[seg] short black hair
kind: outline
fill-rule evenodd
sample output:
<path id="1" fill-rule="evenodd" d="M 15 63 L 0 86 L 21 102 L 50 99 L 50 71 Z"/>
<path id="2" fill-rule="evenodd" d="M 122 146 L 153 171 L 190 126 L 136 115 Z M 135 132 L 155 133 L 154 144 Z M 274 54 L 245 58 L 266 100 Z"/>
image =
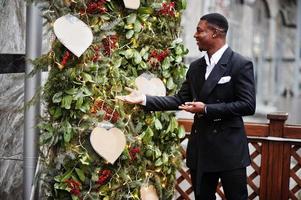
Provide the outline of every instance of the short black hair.
<path id="1" fill-rule="evenodd" d="M 204 20 L 208 22 L 210 24 L 216 26 L 221 29 L 223 30 L 223 32 L 227 33 L 229 25 L 228 26 L 228 22 L 227 20 L 224 16 L 218 13 L 209 13 L 211 14 L 207 14 L 201 17 L 200 20 Z"/>

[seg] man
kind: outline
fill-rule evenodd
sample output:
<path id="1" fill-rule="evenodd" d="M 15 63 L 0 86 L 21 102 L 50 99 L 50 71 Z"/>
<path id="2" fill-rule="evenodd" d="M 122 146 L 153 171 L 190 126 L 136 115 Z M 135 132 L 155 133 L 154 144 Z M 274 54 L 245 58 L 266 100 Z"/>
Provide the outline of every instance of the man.
<path id="1" fill-rule="evenodd" d="M 209 200 L 216 199 L 215 193 L 219 178 L 221 180 L 225 195 L 228 200 L 246 200 L 248 196 L 247 192 L 246 169 L 250 162 L 247 138 L 246 138 L 242 116 L 251 115 L 255 113 L 255 91 L 253 69 L 253 63 L 232 50 L 226 43 L 226 36 L 228 28 L 228 23 L 225 17 L 217 13 L 212 13 L 202 16 L 199 22 L 194 36 L 201 51 L 206 51 L 205 56 L 193 62 L 190 66 L 186 76 L 186 79 L 177 95 L 164 97 L 148 96 L 143 95 L 137 91 L 130 89 L 131 94 L 118 98 L 130 103 L 138 103 L 144 105 L 146 110 L 166 110 L 181 109 L 190 112 L 195 113 L 190 137 L 187 148 L 187 166 L 190 168 L 192 181 L 196 200 Z"/>

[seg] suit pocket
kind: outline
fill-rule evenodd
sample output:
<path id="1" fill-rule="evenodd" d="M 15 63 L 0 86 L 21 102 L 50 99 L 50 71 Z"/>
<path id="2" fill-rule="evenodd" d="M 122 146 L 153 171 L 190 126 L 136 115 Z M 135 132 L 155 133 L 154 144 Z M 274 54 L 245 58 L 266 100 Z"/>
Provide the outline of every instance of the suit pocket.
<path id="1" fill-rule="evenodd" d="M 227 83 L 231 80 L 231 76 L 225 76 L 221 78 L 218 82 L 218 84 L 223 84 Z"/>
<path id="2" fill-rule="evenodd" d="M 226 156 L 238 156 L 242 154 L 245 145 L 244 141 L 245 136 L 244 131 L 242 127 L 232 127 L 228 126 L 228 127 L 224 129 L 220 135 L 221 139 L 220 144 L 222 144 L 221 150 L 223 155 Z"/>
<path id="3" fill-rule="evenodd" d="M 244 127 L 244 122 L 239 118 L 240 119 L 230 120 L 226 120 L 224 121 L 222 126 L 224 129 L 228 127 L 240 128 Z"/>
<path id="4" fill-rule="evenodd" d="M 234 95 L 233 85 L 231 81 L 229 82 L 228 82 L 221 84 L 217 84 L 213 92 L 216 96 L 216 98 L 221 99 L 219 100 L 223 100 L 232 99 Z"/>

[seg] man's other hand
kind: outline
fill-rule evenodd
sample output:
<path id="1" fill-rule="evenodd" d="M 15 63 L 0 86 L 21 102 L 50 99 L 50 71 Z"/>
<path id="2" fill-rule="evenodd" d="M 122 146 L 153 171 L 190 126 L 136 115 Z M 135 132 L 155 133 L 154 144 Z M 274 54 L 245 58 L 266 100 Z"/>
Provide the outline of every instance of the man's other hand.
<path id="1" fill-rule="evenodd" d="M 179 109 L 184 110 L 188 112 L 195 113 L 204 113 L 205 111 L 205 104 L 202 102 L 184 102 L 186 103 L 181 105 L 180 104 Z"/>
<path id="2" fill-rule="evenodd" d="M 144 100 L 144 95 L 140 92 L 137 90 L 132 89 L 127 87 L 125 87 L 126 90 L 130 92 L 130 94 L 123 96 L 116 96 L 116 98 L 130 104 L 142 104 Z"/>

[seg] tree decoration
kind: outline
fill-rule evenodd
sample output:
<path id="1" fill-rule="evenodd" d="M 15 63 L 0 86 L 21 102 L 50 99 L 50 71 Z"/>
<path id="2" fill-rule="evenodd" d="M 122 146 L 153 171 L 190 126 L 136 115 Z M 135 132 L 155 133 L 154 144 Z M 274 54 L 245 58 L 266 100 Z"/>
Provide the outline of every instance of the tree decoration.
<path id="1" fill-rule="evenodd" d="M 111 121 L 109 122 L 115 123 L 120 119 L 120 115 L 119 114 L 116 110 L 117 109 L 113 109 L 106 104 L 105 103 L 105 102 L 99 99 L 96 99 L 90 111 L 91 113 L 95 114 L 99 117 L 103 117 L 102 119 L 106 121 Z"/>
<path id="2" fill-rule="evenodd" d="M 163 50 L 165 51 L 158 52 L 157 50 L 153 50 L 150 52 L 150 56 L 148 61 L 151 66 L 156 69 L 157 67 L 158 69 L 161 65 L 161 64 L 164 60 L 169 54 L 169 50 L 167 49 Z"/>
<path id="3" fill-rule="evenodd" d="M 81 193 L 80 188 L 81 184 L 78 182 L 72 179 L 69 179 L 65 181 L 67 183 L 67 187 L 71 190 L 70 191 L 71 194 L 76 196 L 80 196 Z"/>
<path id="4" fill-rule="evenodd" d="M 97 181 L 96 182 L 97 184 L 102 185 L 103 185 L 110 179 L 111 175 L 111 171 L 106 169 L 107 170 L 102 170 L 99 172 L 99 176 Z"/>
<path id="5" fill-rule="evenodd" d="M 63 69 L 64 67 L 67 63 L 70 57 L 70 53 L 67 49 L 67 51 L 65 51 L 63 58 L 60 64 L 60 69 Z"/>
<path id="6" fill-rule="evenodd" d="M 117 48 L 118 46 L 118 41 L 117 41 L 118 39 L 116 35 L 108 35 L 110 36 L 106 36 L 102 41 L 103 47 L 103 51 L 104 55 L 109 56 L 112 54 L 113 50 Z"/>
<path id="7" fill-rule="evenodd" d="M 92 0 L 87 4 L 87 8 L 86 12 L 89 14 L 102 14 L 106 12 L 107 12 L 107 10 L 105 6 L 106 0 L 98 0 L 94 1 Z"/>
<path id="8" fill-rule="evenodd" d="M 130 151 L 129 152 L 131 160 L 133 161 L 137 159 L 137 156 L 140 152 L 140 147 L 134 147 L 130 148 Z"/>
<path id="9" fill-rule="evenodd" d="M 94 53 L 93 57 L 90 59 L 90 60 L 94 62 L 96 62 L 100 60 L 101 58 L 99 54 L 100 47 L 99 46 L 95 46 L 93 47 Z"/>
<path id="10" fill-rule="evenodd" d="M 167 3 L 168 2 L 164 2 L 163 1 L 162 6 L 158 12 L 159 12 L 159 14 L 166 16 L 175 17 L 175 2 L 171 2 Z"/>
<path id="11" fill-rule="evenodd" d="M 79 57 L 57 38 L 52 42 L 50 51 L 33 62 L 36 67 L 35 71 L 42 69 L 49 69 L 49 75 L 43 89 L 43 97 L 45 104 L 46 112 L 40 125 L 41 158 L 43 166 L 42 199 L 78 200 L 83 199 L 142 199 L 140 191 L 144 184 L 152 185 L 153 191 L 159 199 L 169 200 L 173 199 L 176 176 L 176 170 L 180 167 L 181 157 L 179 142 L 185 134 L 184 128 L 178 125 L 174 112 L 145 112 L 142 106 L 125 104 L 115 99 L 116 95 L 126 95 L 125 87 L 139 88 L 135 81 L 142 73 L 151 74 L 161 80 L 167 95 L 175 94 L 185 77 L 186 68 L 183 62 L 183 57 L 188 53 L 179 37 L 181 28 L 180 24 L 181 14 L 186 5 L 185 0 L 172 1 L 166 0 L 141 0 L 138 10 L 127 9 L 120 0 L 36 0 L 44 5 L 44 17 L 50 26 L 62 16 L 73 16 L 84 23 L 93 33 L 92 44 L 85 49 Z M 112 129 L 118 129 L 124 136 L 125 144 L 114 159 L 105 159 L 94 150 L 93 143 L 100 143 L 102 147 L 113 141 L 109 136 Z M 90 140 L 90 135 L 94 132 L 93 136 L 102 136 Z M 112 127 L 106 126 L 105 121 L 110 122 Z M 65 36 L 70 37 L 76 30 Z"/>

